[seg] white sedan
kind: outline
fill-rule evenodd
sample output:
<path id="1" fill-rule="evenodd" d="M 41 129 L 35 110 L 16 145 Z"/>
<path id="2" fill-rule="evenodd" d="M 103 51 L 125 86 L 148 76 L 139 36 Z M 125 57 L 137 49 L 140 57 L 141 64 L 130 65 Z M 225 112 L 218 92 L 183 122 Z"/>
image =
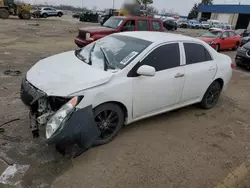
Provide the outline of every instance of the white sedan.
<path id="1" fill-rule="evenodd" d="M 84 145 L 84 137 L 89 145 L 101 145 L 109 142 L 117 135 L 122 126 L 142 119 L 189 105 L 199 103 L 202 108 L 209 109 L 215 106 L 223 89 L 228 85 L 232 75 L 232 62 L 230 57 L 218 53 L 206 43 L 201 40 L 181 35 L 158 32 L 122 32 L 105 37 L 79 50 L 66 52 L 41 60 L 28 71 L 21 88 L 21 97 L 23 101 L 31 110 L 31 126 L 34 136 L 38 136 L 38 125 L 46 125 L 46 139 L 53 144 L 61 143 L 65 140 L 73 140 Z"/>

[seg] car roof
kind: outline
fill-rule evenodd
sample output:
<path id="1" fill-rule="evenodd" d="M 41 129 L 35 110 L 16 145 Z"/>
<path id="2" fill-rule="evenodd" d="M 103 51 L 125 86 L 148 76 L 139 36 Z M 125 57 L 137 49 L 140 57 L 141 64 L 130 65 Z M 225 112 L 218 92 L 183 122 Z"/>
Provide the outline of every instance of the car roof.
<path id="1" fill-rule="evenodd" d="M 130 16 L 111 16 L 114 18 L 129 19 L 131 19 L 140 20 L 138 19 L 143 20 L 162 20 L 160 18 L 156 18 L 143 16 L 132 16 L 128 15 Z"/>
<path id="2" fill-rule="evenodd" d="M 114 34 L 116 35 L 120 35 L 137 38 L 139 39 L 146 40 L 152 42 L 158 42 L 156 43 L 163 42 L 182 41 L 200 41 L 200 40 L 187 36 L 179 34 L 175 34 L 162 32 L 144 31 L 137 31 L 133 32 L 124 32 Z"/>

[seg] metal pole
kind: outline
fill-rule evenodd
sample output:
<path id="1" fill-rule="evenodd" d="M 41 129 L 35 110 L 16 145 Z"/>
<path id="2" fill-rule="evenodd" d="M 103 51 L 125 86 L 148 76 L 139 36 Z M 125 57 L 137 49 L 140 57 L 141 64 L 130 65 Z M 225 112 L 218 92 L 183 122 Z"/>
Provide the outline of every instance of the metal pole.
<path id="1" fill-rule="evenodd" d="M 113 10 L 115 7 L 115 0 L 113 0 Z"/>

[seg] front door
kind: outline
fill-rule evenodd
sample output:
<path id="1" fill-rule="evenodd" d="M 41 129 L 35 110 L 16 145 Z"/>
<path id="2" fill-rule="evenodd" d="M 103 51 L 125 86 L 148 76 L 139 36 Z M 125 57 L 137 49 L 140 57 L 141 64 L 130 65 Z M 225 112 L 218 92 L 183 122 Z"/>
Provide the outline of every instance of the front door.
<path id="1" fill-rule="evenodd" d="M 200 44 L 194 43 L 184 43 L 184 47 L 186 59 L 185 72 L 185 83 L 182 95 L 181 103 L 190 103 L 195 102 L 202 97 L 213 79 L 217 71 L 217 66 L 210 54 L 204 46 Z"/>
<path id="2" fill-rule="evenodd" d="M 178 103 L 180 100 L 184 82 L 185 75 L 184 74 L 184 67 L 180 66 L 181 62 L 180 57 L 180 49 L 178 43 L 171 43 L 162 45 L 156 48 L 152 51 L 140 62 L 130 71 L 137 73 L 136 72 L 141 65 L 148 65 L 153 67 L 156 69 L 156 73 L 154 77 L 139 76 L 135 74 L 133 82 L 133 118 L 136 118 L 158 112 L 165 109 L 170 108 L 174 105 Z"/>
<path id="3" fill-rule="evenodd" d="M 226 31 L 222 33 L 221 38 L 220 49 L 229 49 L 231 44 L 230 45 L 231 39 L 230 41 L 229 33 L 230 32 Z"/>

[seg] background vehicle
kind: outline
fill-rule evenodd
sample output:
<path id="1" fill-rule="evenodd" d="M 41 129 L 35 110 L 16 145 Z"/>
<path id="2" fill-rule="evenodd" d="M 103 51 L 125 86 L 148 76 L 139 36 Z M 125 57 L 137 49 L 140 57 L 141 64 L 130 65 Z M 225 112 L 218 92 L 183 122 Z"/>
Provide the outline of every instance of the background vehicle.
<path id="1" fill-rule="evenodd" d="M 0 18 L 5 19 L 9 18 L 10 15 L 17 16 L 21 19 L 27 19 L 27 20 L 31 18 L 31 14 L 30 12 L 32 8 L 32 6 L 31 5 L 21 4 L 17 4 L 13 1 L 15 0 L 0 0 Z"/>
<path id="2" fill-rule="evenodd" d="M 189 20 L 188 23 L 188 27 L 194 29 L 200 29 L 201 28 L 201 24 L 196 20 Z"/>
<path id="3" fill-rule="evenodd" d="M 46 18 L 49 17 L 55 17 L 59 16 L 57 17 L 61 17 L 63 16 L 63 12 L 62 10 L 58 10 L 54 8 L 50 7 L 42 7 L 40 8 L 39 9 L 40 17 Z"/>
<path id="4" fill-rule="evenodd" d="M 180 28 L 188 28 L 188 24 L 187 21 L 183 19 L 179 19 L 177 22 L 177 26 Z"/>
<path id="5" fill-rule="evenodd" d="M 177 28 L 178 26 L 176 21 L 171 19 L 168 19 L 164 20 L 163 24 L 166 29 L 169 30 L 177 30 Z"/>
<path id="6" fill-rule="evenodd" d="M 220 24 L 220 21 L 216 20 L 210 20 L 212 19 L 208 20 L 207 20 L 209 24 L 210 29 L 211 28 L 215 26 L 216 25 Z"/>
<path id="7" fill-rule="evenodd" d="M 90 128 L 87 123 L 91 122 L 92 128 L 97 127 L 100 132 L 90 145 L 100 145 L 108 143 L 117 135 L 124 124 L 129 124 L 138 120 L 197 103 L 204 109 L 209 109 L 215 106 L 223 89 L 228 85 L 232 75 L 231 65 L 232 61 L 230 57 L 216 52 L 208 45 L 202 41 L 190 37 L 159 32 L 125 32 L 111 35 L 101 39 L 79 50 L 58 54 L 40 61 L 28 71 L 21 88 L 21 99 L 31 110 L 31 116 L 39 123 L 46 126 L 46 135 L 47 143 L 64 145 L 63 141 L 72 141 L 82 145 L 84 140 L 78 137 L 88 131 L 82 129 Z"/>
<path id="8" fill-rule="evenodd" d="M 233 29 L 232 25 L 228 24 L 225 24 L 221 23 L 219 24 L 215 24 L 214 27 L 210 28 L 209 27 L 209 31 L 214 30 L 233 30 Z"/>
<path id="9" fill-rule="evenodd" d="M 240 45 L 241 41 L 241 36 L 236 34 L 234 31 L 217 30 L 213 30 L 211 31 L 201 35 L 199 38 L 200 39 L 207 43 L 211 46 L 217 51 L 224 49 L 228 49 L 237 50 Z"/>
<path id="10" fill-rule="evenodd" d="M 237 66 L 242 66 L 248 68 L 250 68 L 250 44 L 249 42 L 247 43 L 240 48 L 238 50 L 236 55 L 235 60 Z"/>
<path id="11" fill-rule="evenodd" d="M 202 21 L 201 24 L 201 28 L 204 29 L 209 29 L 209 22 L 205 21 Z"/>
<path id="12" fill-rule="evenodd" d="M 239 46 L 242 46 L 249 42 L 250 40 L 250 32 L 247 36 L 247 34 L 245 34 L 245 38 L 244 36 L 241 41 L 241 45 Z"/>
<path id="13" fill-rule="evenodd" d="M 80 15 L 83 13 L 75 13 L 71 16 L 74 18 L 80 18 Z"/>
<path id="14" fill-rule="evenodd" d="M 104 14 L 102 16 L 101 14 L 100 20 L 100 24 L 103 25 L 110 17 L 114 16 L 114 11 L 115 13 L 116 9 L 106 9 Z"/>
<path id="15" fill-rule="evenodd" d="M 236 33 L 243 37 L 249 36 L 250 32 L 250 30 L 244 29 L 239 29 L 235 30 Z"/>
<path id="16" fill-rule="evenodd" d="M 82 47 L 88 44 L 105 36 L 109 35 L 113 33 L 128 31 L 164 31 L 164 28 L 163 23 L 161 19 L 147 17 L 129 16 L 113 16 L 108 20 L 104 23 L 103 27 L 87 27 L 79 29 L 79 33 L 77 37 L 75 39 L 75 43 L 76 43 L 78 47 Z"/>

